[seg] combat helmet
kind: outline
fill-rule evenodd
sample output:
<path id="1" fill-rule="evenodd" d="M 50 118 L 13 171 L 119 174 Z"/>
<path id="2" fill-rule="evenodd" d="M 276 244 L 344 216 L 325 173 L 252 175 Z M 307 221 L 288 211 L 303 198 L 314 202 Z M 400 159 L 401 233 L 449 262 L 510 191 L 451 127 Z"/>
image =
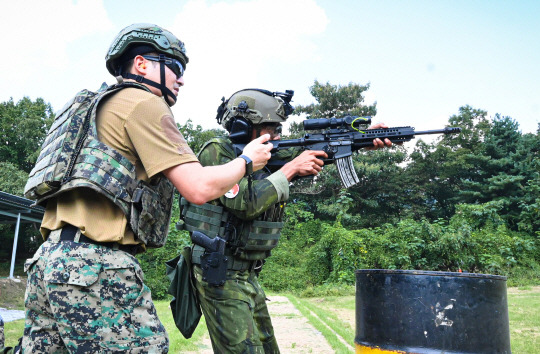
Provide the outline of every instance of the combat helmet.
<path id="1" fill-rule="evenodd" d="M 222 104 L 218 107 L 216 119 L 226 130 L 230 132 L 232 123 L 235 118 L 242 118 L 255 125 L 270 123 L 280 123 L 285 122 L 288 117 L 294 110 L 290 103 L 294 94 L 294 90 L 288 90 L 284 93 L 280 92 L 272 92 L 267 90 L 257 89 L 246 89 L 235 92 L 229 99 L 222 98 Z"/>
<path id="2" fill-rule="evenodd" d="M 111 44 L 105 57 L 107 70 L 114 76 L 121 76 L 135 80 L 159 88 L 167 102 L 172 106 L 176 101 L 176 95 L 166 87 L 164 80 L 164 69 L 167 65 L 178 77 L 182 76 L 190 59 L 187 57 L 184 43 L 169 31 L 153 24 L 145 23 L 137 23 L 129 26 L 121 30 Z M 161 69 L 161 83 L 157 83 L 136 75 L 126 72 L 125 64 L 136 56 L 146 54 L 154 51 L 159 56 L 145 56 L 145 59 L 160 62 Z M 174 102 L 170 103 L 168 99 L 169 96 Z"/>

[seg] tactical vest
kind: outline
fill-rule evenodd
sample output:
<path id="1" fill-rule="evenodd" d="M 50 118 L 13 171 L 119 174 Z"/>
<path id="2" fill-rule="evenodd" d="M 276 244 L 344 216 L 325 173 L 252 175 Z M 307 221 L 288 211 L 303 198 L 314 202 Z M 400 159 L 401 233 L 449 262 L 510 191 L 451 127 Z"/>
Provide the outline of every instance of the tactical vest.
<path id="1" fill-rule="evenodd" d="M 254 220 L 242 220 L 226 210 L 218 201 L 201 205 L 195 205 L 182 198 L 180 202 L 181 218 L 183 222 L 182 227 L 189 231 L 199 231 L 205 233 L 208 237 L 213 238 L 217 235 L 224 236 L 229 222 L 229 229 L 234 231 L 229 232 L 227 243 L 227 252 L 237 260 L 244 260 L 248 261 L 261 260 L 269 257 L 272 249 L 277 246 L 283 226 L 284 203 L 276 203 Z M 202 147 L 201 152 L 209 143 L 217 143 L 228 152 L 229 156 L 237 156 L 236 152 L 230 140 L 221 136 L 210 140 Z M 193 259 L 195 263 L 202 253 L 203 250 L 201 246 L 194 246 Z M 255 175 L 260 175 L 264 171 L 257 171 Z"/>
<path id="2" fill-rule="evenodd" d="M 148 183 L 137 179 L 134 165 L 117 151 L 98 140 L 96 121 L 97 106 L 102 99 L 126 87 L 131 87 L 150 91 L 144 86 L 136 83 L 127 82 L 109 86 L 104 83 L 97 92 L 82 90 L 58 112 L 43 144 L 35 166 L 31 172 L 24 191 L 27 198 L 36 200 L 36 204 L 44 205 L 47 200 L 69 190 L 82 187 L 89 188 L 106 197 L 119 207 L 126 216 L 136 237 L 149 247 L 160 247 L 165 244 L 171 215 L 174 187 L 162 174 Z"/>
<path id="3" fill-rule="evenodd" d="M 221 206 L 208 203 L 201 205 L 191 204 L 182 197 L 180 201 L 181 209 L 182 228 L 189 231 L 200 231 L 212 239 L 218 235 L 223 237 L 228 228 L 229 232 L 227 236 L 229 254 L 242 260 L 262 260 L 269 257 L 271 250 L 277 246 L 281 233 L 284 207 L 285 203 L 276 203 L 255 220 L 241 220 Z M 196 246 L 193 255 L 195 261 L 203 252 L 202 247 Z"/>

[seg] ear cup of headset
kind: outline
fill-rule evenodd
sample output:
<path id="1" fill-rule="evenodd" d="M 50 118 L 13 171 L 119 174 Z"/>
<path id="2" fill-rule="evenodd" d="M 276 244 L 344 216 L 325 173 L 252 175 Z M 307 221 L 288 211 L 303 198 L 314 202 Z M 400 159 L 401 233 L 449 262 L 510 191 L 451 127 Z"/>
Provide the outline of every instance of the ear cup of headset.
<path id="1" fill-rule="evenodd" d="M 240 144 L 247 144 L 251 139 L 252 134 L 253 130 L 253 125 L 251 121 L 242 117 L 233 117 L 228 124 L 229 137 L 233 143 Z"/>

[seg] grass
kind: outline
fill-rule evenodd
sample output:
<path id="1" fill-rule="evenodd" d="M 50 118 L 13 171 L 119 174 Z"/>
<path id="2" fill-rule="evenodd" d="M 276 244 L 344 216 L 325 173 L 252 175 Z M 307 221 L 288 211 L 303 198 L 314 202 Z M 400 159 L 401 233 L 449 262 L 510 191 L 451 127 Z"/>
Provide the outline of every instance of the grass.
<path id="1" fill-rule="evenodd" d="M 175 325 L 169 306 L 169 301 L 163 301 L 155 301 L 155 305 L 160 319 L 165 327 L 169 335 L 170 345 L 170 353 L 180 353 L 188 351 L 192 351 L 196 352 L 202 349 L 206 349 L 200 343 L 207 331 L 203 316 L 200 322 L 192 337 L 189 339 L 185 339 Z M 13 347 L 18 343 L 18 339 L 22 336 L 24 328 L 24 319 L 5 323 L 5 347 Z"/>
<path id="2" fill-rule="evenodd" d="M 310 322 L 313 326 L 323 334 L 336 353 L 350 353 L 354 343 L 355 328 L 350 316 L 354 318 L 355 296 L 328 296 L 320 298 L 301 298 L 288 294 L 287 296 L 298 309 Z M 508 289 L 508 303 L 511 344 L 513 354 L 522 354 L 537 353 L 540 346 L 540 287 L 525 286 L 525 287 Z M 170 353 L 180 353 L 188 351 L 197 352 L 203 349 L 208 349 L 201 344 L 203 337 L 206 333 L 206 328 L 203 317 L 192 338 L 188 339 L 183 338 L 182 334 L 176 329 L 169 306 L 169 301 L 156 301 L 155 304 L 160 318 L 169 333 L 170 345 Z M 24 319 L 6 323 L 6 346 L 14 346 L 24 330 Z M 347 344 L 343 343 L 340 338 L 344 340 Z"/>
<path id="3" fill-rule="evenodd" d="M 540 287 L 524 286 L 524 287 L 508 289 L 508 306 L 511 346 L 512 354 L 531 354 L 539 352 L 540 344 Z M 354 314 L 355 308 L 355 296 L 343 296 L 339 297 L 331 296 L 319 298 L 299 298 L 289 295 L 290 299 L 315 327 L 323 333 L 336 352 L 341 352 L 342 347 L 334 347 L 330 339 L 337 333 L 351 345 L 354 346 L 354 338 L 355 330 L 351 323 L 337 314 L 344 313 Z M 321 325 L 316 323 L 322 321 L 336 333 L 327 334 L 328 330 L 323 331 Z M 306 309 L 316 314 L 318 318 L 313 323 Z"/>
<path id="4" fill-rule="evenodd" d="M 201 343 L 203 336 L 207 333 L 206 324 L 205 326 L 204 315 L 201 319 L 195 331 L 190 339 L 185 339 L 179 330 L 176 328 L 169 305 L 169 301 L 162 300 L 164 301 L 155 301 L 155 305 L 160 319 L 165 327 L 169 335 L 170 346 L 169 351 L 171 353 L 180 353 L 188 351 L 197 351 L 201 349 L 208 349 L 202 347 Z"/>
<path id="5" fill-rule="evenodd" d="M 289 299 L 295 306 L 309 321 L 317 330 L 321 332 L 336 353 L 349 353 L 354 350 L 354 343 L 351 346 L 350 337 L 352 336 L 354 342 L 354 333 L 344 328 L 333 312 L 324 311 L 312 305 L 309 301 L 301 299 L 291 295 L 287 295 Z"/>
<path id="6" fill-rule="evenodd" d="M 19 338 L 23 335 L 24 327 L 24 319 L 14 321 L 5 323 L 4 329 L 5 341 L 5 347 L 13 347 L 18 344 Z"/>
<path id="7" fill-rule="evenodd" d="M 523 288 L 513 288 L 509 289 L 508 294 L 509 319 L 512 353 L 538 353 L 540 346 L 540 287 L 532 287 L 528 286 Z"/>

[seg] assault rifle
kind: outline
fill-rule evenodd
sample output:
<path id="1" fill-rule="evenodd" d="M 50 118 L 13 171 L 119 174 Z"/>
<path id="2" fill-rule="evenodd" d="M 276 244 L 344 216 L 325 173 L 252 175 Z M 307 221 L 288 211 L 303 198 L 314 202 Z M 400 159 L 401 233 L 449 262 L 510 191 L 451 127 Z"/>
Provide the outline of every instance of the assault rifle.
<path id="1" fill-rule="evenodd" d="M 373 146 L 373 140 L 377 138 L 382 140 L 387 139 L 394 143 L 408 142 L 417 135 L 438 134 L 455 134 L 462 130 L 458 127 L 447 127 L 443 129 L 422 131 L 415 131 L 415 128 L 410 126 L 373 129 L 361 129 L 361 125 L 371 123 L 371 117 L 346 116 L 342 118 L 323 118 L 307 119 L 303 121 L 303 126 L 306 133 L 303 138 L 287 140 L 278 140 L 268 141 L 274 145 L 272 153 L 292 147 L 300 147 L 305 150 L 321 150 L 327 153 L 328 158 L 323 160 L 325 164 L 336 164 L 343 186 L 348 188 L 358 183 L 359 179 L 354 169 L 352 158 L 353 152 L 365 147 Z M 287 162 L 270 159 L 269 163 L 270 167 L 280 167 Z M 232 139 L 238 153 L 243 150 L 246 144 L 238 144 Z M 310 134 L 309 131 L 317 131 Z"/>

